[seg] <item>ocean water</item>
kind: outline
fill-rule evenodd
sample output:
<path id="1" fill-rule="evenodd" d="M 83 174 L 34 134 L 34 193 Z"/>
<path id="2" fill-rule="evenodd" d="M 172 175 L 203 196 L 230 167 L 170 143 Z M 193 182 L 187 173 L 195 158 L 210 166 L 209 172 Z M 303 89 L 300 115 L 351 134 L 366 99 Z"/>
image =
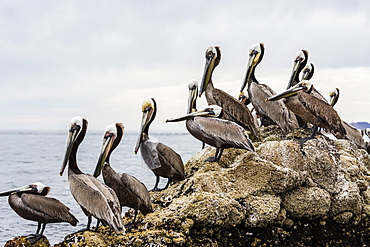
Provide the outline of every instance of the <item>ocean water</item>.
<path id="1" fill-rule="evenodd" d="M 66 145 L 68 130 L 63 131 L 0 131 L 0 191 L 16 188 L 39 181 L 52 188 L 48 196 L 58 199 L 71 209 L 71 213 L 80 221 L 75 228 L 68 223 L 53 223 L 47 224 L 44 234 L 53 245 L 62 241 L 66 235 L 86 227 L 87 218 L 70 193 L 67 177 L 67 169 L 61 177 L 59 173 Z M 140 154 L 134 155 L 134 149 L 138 132 L 126 132 L 120 144 L 112 154 L 111 159 L 111 165 L 118 172 L 124 172 L 134 176 L 146 185 L 149 190 L 153 188 L 155 181 L 155 176 L 146 166 L 141 159 Z M 26 220 L 17 215 L 9 206 L 7 197 L 0 197 L 0 245 L 4 245 L 6 241 L 18 236 L 35 233 L 37 226 L 37 222 Z M 201 150 L 201 143 L 186 132 L 165 132 L 151 131 L 150 135 L 169 146 L 179 153 L 184 163 L 190 158 Z M 100 150 L 104 131 L 88 131 L 78 151 L 78 164 L 83 173 L 93 174 Z M 168 179 L 161 178 L 160 188 L 164 186 Z M 93 219 L 92 227 L 97 223 Z M 123 211 L 129 209 L 124 207 Z"/>

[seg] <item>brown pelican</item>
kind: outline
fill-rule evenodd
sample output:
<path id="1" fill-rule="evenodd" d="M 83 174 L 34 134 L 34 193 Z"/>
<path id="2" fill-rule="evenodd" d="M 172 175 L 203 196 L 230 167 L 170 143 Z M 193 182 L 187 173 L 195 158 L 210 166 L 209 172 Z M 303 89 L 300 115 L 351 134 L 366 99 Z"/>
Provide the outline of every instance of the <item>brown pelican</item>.
<path id="1" fill-rule="evenodd" d="M 308 60 L 308 51 L 304 50 L 301 50 L 296 53 L 294 63 L 293 69 L 291 75 L 287 88 L 288 89 L 294 86 L 298 83 L 299 83 L 299 75 L 302 70 L 306 65 Z"/>
<path id="2" fill-rule="evenodd" d="M 256 66 L 260 63 L 263 57 L 264 53 L 264 43 L 256 43 L 251 46 L 249 54 L 249 60 L 247 68 L 247 72 L 240 91 L 243 92 L 243 91 L 247 85 L 248 96 L 256 112 L 261 118 L 261 123 L 265 119 L 271 119 L 275 123 L 286 133 L 291 131 L 299 127 L 297 120 L 295 116 L 284 104 L 285 103 L 279 101 L 272 104 L 265 103 L 265 99 L 272 96 L 272 95 L 276 94 L 270 87 L 264 84 L 260 84 L 257 80 L 254 74 Z"/>
<path id="3" fill-rule="evenodd" d="M 254 108 L 252 108 L 251 111 L 251 113 L 254 119 L 256 127 L 257 126 L 263 126 L 276 125 L 276 123 L 272 121 L 269 117 L 265 116 L 262 119 L 254 110 Z M 241 103 L 246 105 L 250 104 L 250 101 L 248 95 L 245 95 L 244 92 L 240 92 L 238 98 L 238 99 Z M 258 123 L 258 119 L 260 120 L 260 124 Z"/>
<path id="4" fill-rule="evenodd" d="M 98 225 L 100 221 L 114 228 L 117 232 L 121 232 L 123 229 L 121 217 L 121 209 L 118 198 L 113 190 L 96 178 L 91 175 L 82 173 L 77 164 L 77 151 L 86 134 L 88 124 L 87 120 L 79 116 L 71 119 L 69 133 L 65 155 L 65 157 L 61 167 L 60 173 L 61 177 L 68 163 L 68 180 L 71 193 L 74 198 L 88 218 L 87 229 L 85 230 L 90 230 L 91 218 L 92 216 L 97 219 Z"/>
<path id="5" fill-rule="evenodd" d="M 303 68 L 302 72 L 302 76 L 301 81 L 306 80 L 310 80 L 312 77 L 314 73 L 314 65 L 311 63 L 307 63 L 307 65 Z M 328 101 L 315 89 L 317 88 L 313 88 L 311 94 L 312 95 L 325 102 L 328 103 Z"/>
<path id="6" fill-rule="evenodd" d="M 148 166 L 152 170 L 156 177 L 156 182 L 154 188 L 150 191 L 157 191 L 162 190 L 167 188 L 172 180 L 172 179 L 180 181 L 184 179 L 184 167 L 183 162 L 179 154 L 166 145 L 154 139 L 151 139 L 148 134 L 150 125 L 155 118 L 157 109 L 155 100 L 152 98 L 149 100 L 145 100 L 142 105 L 142 116 L 141 127 L 140 131 L 134 151 L 137 155 L 138 150 L 141 149 L 141 155 L 144 161 Z M 168 181 L 166 185 L 163 189 L 159 189 L 158 184 L 161 177 L 168 178 Z"/>
<path id="7" fill-rule="evenodd" d="M 346 139 L 351 141 L 360 147 L 366 149 L 366 144 L 362 134 L 361 132 L 362 131 L 355 128 L 346 122 L 342 120 L 342 124 L 346 132 L 345 136 L 341 135 L 340 133 L 334 132 L 333 135 L 338 139 Z M 331 106 L 335 107 L 334 106 L 337 102 L 339 98 L 339 92 L 340 92 L 338 88 L 333 88 L 335 89 L 330 90 L 329 94 Z"/>
<path id="8" fill-rule="evenodd" d="M 221 54 L 219 46 L 212 46 L 207 49 L 205 54 L 206 62 L 203 76 L 199 94 L 199 98 L 204 91 L 206 98 L 209 105 L 218 105 L 222 107 L 224 111 L 223 119 L 233 121 L 237 123 L 247 130 L 251 132 L 255 136 L 257 136 L 257 126 L 256 126 L 252 115 L 249 109 L 245 105 L 241 103 L 235 98 L 220 89 L 214 88 L 212 80 L 212 75 L 215 68 L 219 63 L 221 58 Z"/>
<path id="9" fill-rule="evenodd" d="M 0 192 L 0 196 L 9 196 L 8 201 L 12 209 L 20 216 L 25 219 L 38 222 L 38 227 L 36 233 L 29 235 L 28 240 L 33 243 L 40 239 L 45 229 L 46 223 L 68 222 L 75 227 L 78 221 L 69 211 L 70 209 L 57 199 L 50 197 L 46 197 L 51 188 L 39 182 L 36 183 L 8 191 Z"/>
<path id="10" fill-rule="evenodd" d="M 224 149 L 229 148 L 236 148 L 249 150 L 254 152 L 254 148 L 253 144 L 244 128 L 232 121 L 216 118 L 221 116 L 223 112 L 221 107 L 216 105 L 211 105 L 202 110 L 191 113 L 179 118 L 167 119 L 166 122 L 174 122 L 187 120 L 186 122 L 186 126 L 188 130 L 195 138 L 216 148 L 216 155 L 205 160 L 211 162 L 219 161 Z"/>
<path id="11" fill-rule="evenodd" d="M 139 209 L 144 215 L 153 211 L 149 192 L 144 184 L 134 177 L 126 173 L 117 173 L 110 165 L 109 159 L 112 152 L 119 144 L 123 136 L 124 131 L 124 127 L 121 123 L 111 124 L 106 127 L 101 151 L 94 174 L 94 177 L 98 177 L 102 171 L 105 184 L 112 188 L 116 193 L 120 203 L 121 207 L 126 206 L 135 209 L 135 214 L 133 222 L 128 225 L 131 226 L 135 224 L 138 211 Z"/>
<path id="12" fill-rule="evenodd" d="M 318 127 L 330 130 L 330 131 L 335 133 L 337 132 L 345 136 L 346 131 L 342 125 L 342 122 L 336 111 L 334 110 L 332 106 L 310 94 L 314 86 L 308 81 L 304 80 L 293 87 L 281 93 L 266 99 L 266 101 L 275 101 L 284 98 L 285 103 L 288 108 L 305 121 L 314 125 L 313 131 L 310 137 L 303 139 L 301 143 L 309 139 L 314 138 Z"/>

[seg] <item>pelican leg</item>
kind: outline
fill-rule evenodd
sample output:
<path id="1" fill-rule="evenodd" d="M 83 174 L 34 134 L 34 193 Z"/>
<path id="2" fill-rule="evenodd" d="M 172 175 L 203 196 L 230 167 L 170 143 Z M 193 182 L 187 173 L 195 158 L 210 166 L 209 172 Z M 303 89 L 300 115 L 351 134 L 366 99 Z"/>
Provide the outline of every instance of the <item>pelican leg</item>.
<path id="1" fill-rule="evenodd" d="M 74 234 L 86 231 L 90 231 L 90 227 L 92 219 L 91 216 L 88 216 L 88 219 L 86 228 L 81 229 L 73 233 Z"/>
<path id="2" fill-rule="evenodd" d="M 168 178 L 168 181 L 165 187 L 159 190 L 164 190 L 168 188 L 172 180 L 172 178 Z"/>
<path id="3" fill-rule="evenodd" d="M 46 223 L 44 223 L 42 224 L 42 228 L 40 234 L 41 235 L 43 235 L 44 229 L 45 231 Z"/>
<path id="4" fill-rule="evenodd" d="M 100 221 L 101 220 L 97 219 L 97 223 L 94 231 L 97 231 L 100 223 Z"/>
<path id="5" fill-rule="evenodd" d="M 224 149 L 222 148 L 220 148 L 218 154 L 216 158 L 216 161 L 219 161 L 223 153 Z"/>
<path id="6" fill-rule="evenodd" d="M 133 229 L 131 228 L 135 227 L 137 215 L 138 214 L 138 210 L 136 208 L 134 218 L 135 219 L 131 222 L 126 224 L 125 227 L 129 229 Z"/>
<path id="7" fill-rule="evenodd" d="M 307 141 L 311 139 L 314 139 L 317 131 L 318 130 L 318 126 L 314 125 L 312 129 L 313 130 L 310 136 L 308 137 L 302 138 L 298 140 L 301 145 L 301 149 L 303 145 L 306 141 Z"/>
<path id="8" fill-rule="evenodd" d="M 153 189 L 149 191 L 159 191 L 160 189 L 159 190 L 158 186 L 160 179 L 160 177 L 158 176 L 156 176 L 156 182 Z"/>
<path id="9" fill-rule="evenodd" d="M 90 216 L 88 216 L 88 220 L 86 230 L 89 231 L 90 231 L 90 227 L 92 219 L 92 217 Z"/>
<path id="10" fill-rule="evenodd" d="M 216 152 L 214 156 L 210 157 L 204 161 L 208 162 L 213 162 L 218 161 L 222 154 L 223 150 L 224 149 L 218 148 L 216 148 Z M 221 154 L 220 152 L 221 150 Z"/>
<path id="11" fill-rule="evenodd" d="M 36 234 L 40 234 L 39 233 L 41 227 L 41 224 L 42 223 L 38 222 L 38 226 L 36 232 Z"/>
<path id="12" fill-rule="evenodd" d="M 41 224 L 42 223 L 38 222 L 38 226 L 35 234 L 31 234 L 27 236 L 27 240 L 29 240 L 31 244 L 35 243 L 36 242 L 41 238 L 45 228 L 46 224 L 43 224 L 42 229 L 40 234 L 39 231 L 40 233 Z"/>

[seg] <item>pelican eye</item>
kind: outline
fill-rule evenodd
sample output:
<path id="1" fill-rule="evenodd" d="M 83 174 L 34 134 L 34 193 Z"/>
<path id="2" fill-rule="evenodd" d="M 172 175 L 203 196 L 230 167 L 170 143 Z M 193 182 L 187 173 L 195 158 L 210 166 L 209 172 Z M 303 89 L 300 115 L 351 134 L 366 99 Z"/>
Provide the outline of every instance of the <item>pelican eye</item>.
<path id="1" fill-rule="evenodd" d="M 146 108 L 145 106 L 144 112 L 147 112 L 151 110 L 151 108 L 152 107 L 148 106 Z"/>
<path id="2" fill-rule="evenodd" d="M 207 58 L 210 58 L 214 56 L 214 53 L 212 51 L 208 51 L 206 55 Z"/>
<path id="3" fill-rule="evenodd" d="M 250 53 L 250 56 L 253 56 L 258 53 L 257 52 L 256 50 L 252 50 Z"/>
<path id="4" fill-rule="evenodd" d="M 74 132 L 75 131 L 79 132 L 80 128 L 80 126 L 76 124 L 73 124 L 70 129 L 70 132 Z"/>
<path id="5" fill-rule="evenodd" d="M 109 131 L 106 131 L 104 137 L 104 138 L 108 138 L 113 136 L 115 134 Z"/>

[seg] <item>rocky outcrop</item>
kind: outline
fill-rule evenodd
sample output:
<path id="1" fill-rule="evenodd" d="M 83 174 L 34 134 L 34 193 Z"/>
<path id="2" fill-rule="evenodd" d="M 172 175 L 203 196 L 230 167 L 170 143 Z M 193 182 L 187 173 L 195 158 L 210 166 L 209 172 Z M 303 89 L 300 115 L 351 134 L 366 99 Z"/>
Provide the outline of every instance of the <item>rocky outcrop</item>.
<path id="1" fill-rule="evenodd" d="M 211 163 L 203 161 L 214 154 L 214 149 L 210 147 L 204 149 L 185 164 L 186 180 L 174 184 L 164 191 L 150 193 L 156 210 L 145 216 L 139 215 L 137 229 L 127 230 L 125 235 L 117 235 L 102 227 L 96 232 L 88 232 L 67 236 L 65 241 L 56 246 L 149 246 L 244 246 L 275 245 L 273 246 L 340 245 L 357 246 L 370 244 L 368 230 L 370 211 L 370 157 L 365 150 L 359 149 L 352 143 L 346 140 L 333 140 L 321 135 L 300 145 L 296 139 L 310 134 L 298 130 L 285 136 L 274 127 L 260 129 L 260 141 L 255 143 L 256 153 L 234 149 L 225 150 L 220 162 Z M 124 224 L 133 218 L 123 217 Z M 127 214 L 131 216 L 133 212 L 129 210 Z"/>

